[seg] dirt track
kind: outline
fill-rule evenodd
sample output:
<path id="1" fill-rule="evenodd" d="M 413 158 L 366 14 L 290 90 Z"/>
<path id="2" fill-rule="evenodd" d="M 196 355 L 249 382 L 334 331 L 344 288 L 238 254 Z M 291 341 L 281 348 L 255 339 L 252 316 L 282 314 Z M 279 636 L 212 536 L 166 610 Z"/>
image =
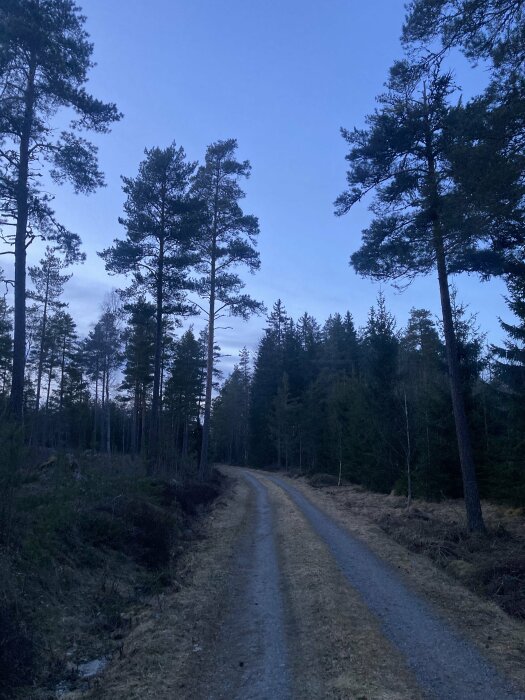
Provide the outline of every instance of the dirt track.
<path id="1" fill-rule="evenodd" d="M 199 550 L 188 564 L 188 577 L 180 592 L 165 600 L 162 614 L 139 625 L 125 645 L 122 659 L 111 667 L 92 697 L 102 698 L 119 697 L 194 700 L 319 700 L 326 698 L 365 700 L 416 700 L 420 698 L 498 700 L 525 698 L 525 694 L 504 678 L 505 664 L 499 664 L 498 653 L 485 655 L 461 624 L 462 609 L 457 611 L 457 625 L 411 584 L 410 577 L 377 555 L 330 512 L 312 490 L 268 474 L 226 468 L 233 487 L 218 508 Z M 475 609 L 477 602 L 451 588 L 450 596 Z M 523 657 L 522 647 L 511 650 L 511 655 Z M 421 575 L 421 562 L 415 562 L 414 571 Z M 523 689 L 519 672 L 512 677 Z M 433 578 L 432 564 L 428 573 Z"/>

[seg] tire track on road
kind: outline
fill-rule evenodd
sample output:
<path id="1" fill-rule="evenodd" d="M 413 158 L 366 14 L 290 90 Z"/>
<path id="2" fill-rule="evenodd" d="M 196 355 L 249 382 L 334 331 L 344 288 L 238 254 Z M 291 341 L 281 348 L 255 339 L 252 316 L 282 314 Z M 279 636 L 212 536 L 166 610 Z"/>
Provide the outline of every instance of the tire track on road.
<path id="1" fill-rule="evenodd" d="M 316 507 L 296 489 L 277 477 L 264 475 L 284 491 L 303 514 L 319 537 L 325 542 L 347 580 L 361 595 L 366 604 L 379 618 L 386 635 L 403 653 L 424 691 L 432 697 L 442 700 L 523 700 L 524 695 L 514 690 L 509 685 L 468 641 L 464 639 L 439 618 L 430 606 L 407 588 L 393 569 Z"/>
<path id="2" fill-rule="evenodd" d="M 216 645 L 217 652 L 213 673 L 213 687 L 201 695 L 208 700 L 291 700 L 292 696 L 285 628 L 285 619 L 271 505 L 266 487 L 249 473 L 243 471 L 242 475 L 255 493 L 255 522 L 240 544 L 240 549 L 234 568 L 235 578 L 232 582 L 230 608 L 223 622 L 221 633 Z"/>

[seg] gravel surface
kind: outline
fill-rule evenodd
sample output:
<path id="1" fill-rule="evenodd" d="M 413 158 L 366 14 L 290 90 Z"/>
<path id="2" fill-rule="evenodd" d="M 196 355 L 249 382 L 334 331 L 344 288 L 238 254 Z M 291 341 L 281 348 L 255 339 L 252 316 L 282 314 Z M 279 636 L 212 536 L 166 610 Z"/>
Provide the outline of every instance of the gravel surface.
<path id="1" fill-rule="evenodd" d="M 216 656 L 214 660 L 214 686 L 201 696 L 211 700 L 287 700 L 292 698 L 290 677 L 287 659 L 285 621 L 271 507 L 266 489 L 259 480 L 244 471 L 243 476 L 255 492 L 254 526 L 244 535 L 233 569 L 234 575 L 231 582 L 229 609 L 223 623 L 221 633 L 216 645 Z"/>
<path id="2" fill-rule="evenodd" d="M 370 609 L 380 619 L 386 635 L 401 650 L 426 694 L 440 700 L 522 700 L 524 695 L 513 690 L 496 672 L 474 647 L 456 633 L 433 611 L 431 607 L 407 588 L 393 569 L 316 507 L 296 489 L 277 477 L 271 476 L 271 481 L 282 488 L 304 515 L 316 533 L 327 545 L 349 583 L 358 591 Z"/>
<path id="3" fill-rule="evenodd" d="M 444 619 L 439 602 L 412 588 L 413 576 L 433 577 L 435 571 L 430 562 L 399 571 L 354 535 L 338 519 L 329 502 L 318 498 L 318 493 L 271 474 L 244 469 L 223 467 L 229 484 L 203 525 L 202 536 L 180 559 L 177 585 L 149 606 L 136 611 L 134 627 L 123 641 L 122 653 L 92 682 L 89 692 L 80 691 L 66 696 L 72 700 L 116 700 L 370 700 L 517 700 L 525 695 L 509 687 L 501 671 L 513 672 L 496 655 L 493 667 L 470 639 L 471 627 L 463 625 L 466 606 L 464 599 L 448 589 L 448 579 L 441 584 L 447 601 L 457 601 L 457 628 L 453 618 Z M 514 637 L 500 651 L 506 658 L 523 659 L 520 639 Z M 485 640 L 490 617 L 479 619 Z M 381 554 L 387 558 L 389 542 L 387 538 Z"/>

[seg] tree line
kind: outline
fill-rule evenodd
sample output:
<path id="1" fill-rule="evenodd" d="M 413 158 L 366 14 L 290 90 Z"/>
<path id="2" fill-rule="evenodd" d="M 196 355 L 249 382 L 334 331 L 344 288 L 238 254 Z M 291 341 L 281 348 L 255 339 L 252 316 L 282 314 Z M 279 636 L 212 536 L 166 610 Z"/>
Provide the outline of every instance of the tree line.
<path id="1" fill-rule="evenodd" d="M 512 479 L 519 495 L 522 481 L 520 404 L 523 384 L 525 101 L 524 52 L 525 0 L 411 0 L 402 34 L 403 57 L 392 65 L 385 87 L 363 128 L 341 130 L 347 147 L 347 187 L 334 203 L 337 216 L 350 215 L 357 202 L 370 202 L 371 219 L 350 262 L 359 275 L 404 286 L 419 275 L 435 274 L 441 309 L 438 327 L 426 309 L 415 309 L 407 328 L 399 332 L 381 297 L 363 329 L 355 329 L 351 316 L 332 316 L 321 329 L 308 315 L 292 323 L 279 302 L 271 313 L 252 368 L 246 351 L 213 403 L 217 354 L 215 324 L 226 313 L 246 317 L 264 309 L 245 292 L 238 266 L 255 272 L 261 264 L 257 250 L 258 220 L 242 211 L 242 183 L 250 174 L 250 162 L 238 160 L 235 139 L 210 144 L 201 164 L 189 160 L 181 145 L 147 149 L 136 175 L 124 177 L 123 235 L 100 254 L 110 274 L 126 275 L 129 285 L 108 301 L 88 337 L 80 340 L 62 297 L 70 265 L 83 259 L 80 236 L 60 224 L 53 209 L 53 187 L 68 181 L 78 193 L 91 193 L 105 182 L 89 132 L 106 133 L 122 116 L 115 105 L 91 96 L 86 89 L 93 51 L 79 7 L 71 0 L 5 0 L 0 3 L 0 229 L 5 255 L 14 255 L 14 279 L 3 281 L 14 289 L 14 310 L 5 296 L 0 305 L 0 384 L 5 415 L 23 427 L 27 442 L 143 453 L 151 470 L 182 467 L 191 462 L 203 479 L 209 472 L 211 438 L 216 456 L 234 461 L 325 469 L 385 491 L 407 479 L 407 489 L 430 495 L 464 493 L 470 529 L 484 530 L 479 491 L 510 496 Z M 451 277 L 460 273 L 504 278 L 516 323 L 504 325 L 509 340 L 487 358 L 467 316 L 451 290 Z M 466 101 L 446 63 L 456 49 L 489 77 L 483 93 Z M 191 329 L 178 338 L 175 329 L 198 311 L 206 316 L 207 331 L 197 337 Z M 37 239 L 48 245 L 39 266 L 27 267 L 27 251 Z M 56 128 L 66 114 L 72 116 L 68 128 Z"/>
<path id="2" fill-rule="evenodd" d="M 496 416 L 506 416 L 505 449 L 493 456 L 495 475 L 502 463 L 515 477 L 518 491 L 523 481 L 523 465 L 515 435 L 521 431 L 519 403 L 523 398 L 523 321 L 525 201 L 525 92 L 524 57 L 525 3 L 521 0 L 411 0 L 403 31 L 404 57 L 393 64 L 376 108 L 366 119 L 365 128 L 341 129 L 348 148 L 347 188 L 335 201 L 336 215 L 348 215 L 359 201 L 370 201 L 371 222 L 363 232 L 361 245 L 350 261 L 357 273 L 375 280 L 408 285 L 415 277 L 432 273 L 437 277 L 444 353 L 455 430 L 446 439 L 456 438 L 457 460 L 437 451 L 437 443 L 426 454 L 435 461 L 435 476 L 438 482 L 440 457 L 459 463 L 470 530 L 484 530 L 478 486 L 479 471 L 488 458 L 479 456 L 479 436 L 484 434 L 487 445 L 494 443 L 488 425 L 493 420 L 504 431 Z M 267 457 L 281 465 L 283 448 L 294 464 L 302 464 L 303 442 L 315 433 L 318 447 L 328 438 L 333 450 L 331 466 L 345 462 L 345 472 L 371 486 L 389 490 L 400 477 L 402 435 L 405 424 L 407 472 L 412 459 L 423 459 L 424 449 L 415 452 L 412 421 L 416 420 L 430 432 L 430 406 L 416 406 L 435 375 L 425 363 L 438 361 L 438 341 L 433 337 L 434 359 L 427 358 L 420 338 L 420 355 L 408 353 L 392 329 L 382 301 L 359 339 L 346 320 L 353 345 L 366 351 L 358 364 L 359 351 L 344 370 L 334 398 L 329 402 L 332 428 L 317 434 L 322 400 L 313 404 L 315 418 L 309 431 L 295 423 L 296 436 L 291 453 L 290 432 L 284 430 L 289 404 L 309 415 L 306 387 L 316 387 L 310 373 L 322 376 L 321 365 L 306 364 L 301 378 L 292 379 L 298 369 L 278 363 L 280 375 L 272 389 L 259 388 L 261 366 L 268 343 L 282 331 L 274 328 L 260 343 L 252 386 L 252 409 L 262 422 L 252 420 L 251 435 L 254 458 L 260 461 L 266 449 Z M 471 372 L 461 359 L 464 350 L 451 295 L 451 276 L 466 272 L 484 279 L 500 275 L 508 284 L 510 309 L 517 315 L 517 324 L 504 326 L 508 333 L 507 347 L 495 350 L 494 379 L 487 383 L 478 372 L 472 376 L 485 389 L 476 396 L 464 377 Z M 484 93 L 465 102 L 452 72 L 445 67 L 452 49 L 460 49 L 474 65 L 482 63 L 490 78 Z M 407 381 L 400 400 L 398 354 L 420 366 L 424 355 L 424 380 Z M 351 415 L 352 400 L 358 402 L 357 414 L 367 421 L 359 427 L 336 417 L 340 401 Z M 486 423 L 484 431 L 475 423 L 472 405 L 475 398 L 482 402 Z M 300 338 L 304 352 L 316 353 L 315 346 L 332 343 L 330 326 L 324 328 L 324 337 L 307 350 L 305 337 Z M 427 311 L 412 312 L 425 321 L 429 343 L 432 336 Z M 360 456 L 350 457 L 343 446 L 349 439 Z M 369 364 L 376 351 L 382 359 L 375 369 Z M 497 392 L 499 400 L 489 403 L 488 388 Z M 385 346 L 374 345 L 376 331 Z M 417 473 L 429 473 L 420 461 Z M 347 389 L 356 379 L 361 389 Z M 270 439 L 271 434 L 277 435 L 277 447 Z M 368 475 L 359 474 L 365 463 Z M 397 428 L 395 418 L 404 416 Z M 439 420 L 447 422 L 449 411 Z"/>
<path id="3" fill-rule="evenodd" d="M 238 161 L 235 138 L 211 143 L 201 164 L 189 160 L 180 145 L 147 149 L 136 176 L 122 178 L 126 199 L 121 223 L 125 234 L 100 254 L 110 274 L 125 274 L 131 283 L 109 301 L 86 339 L 78 340 L 75 324 L 62 298 L 70 264 L 83 261 L 80 236 L 64 227 L 56 218 L 49 187 L 69 181 L 76 193 L 90 193 L 105 183 L 98 166 L 97 149 L 87 138 L 89 132 L 105 132 L 122 117 L 115 104 L 102 102 L 86 91 L 93 50 L 80 9 L 72 0 L 7 0 L 0 4 L 0 234 L 4 247 L 1 254 L 14 256 L 14 280 L 2 280 L 15 291 L 13 314 L 4 295 L 1 307 L 2 401 L 6 416 L 24 426 L 25 439 L 34 444 L 143 452 L 151 470 L 177 467 L 198 455 L 200 478 L 209 474 L 208 448 L 216 350 L 215 323 L 224 314 L 247 317 L 263 307 L 246 293 L 237 268 L 258 269 L 260 262 L 255 243 L 259 232 L 257 217 L 245 214 L 239 204 L 244 195 L 240 182 L 251 174 L 249 161 Z M 207 318 L 207 332 L 196 338 L 191 329 L 175 340 L 174 331 L 187 318 L 200 312 Z M 27 249 L 37 240 L 46 241 L 46 253 L 37 266 L 27 268 Z M 56 129 L 55 118 L 72 115 L 68 129 Z"/>
<path id="4" fill-rule="evenodd" d="M 399 328 L 381 293 L 362 328 L 356 328 L 351 313 L 331 315 L 322 325 L 307 313 L 295 320 L 288 315 L 281 300 L 274 304 L 251 367 L 246 349 L 215 400 L 213 416 L 214 453 L 217 460 L 242 465 L 269 466 L 307 473 L 326 473 L 386 493 L 393 491 L 415 497 L 434 499 L 462 497 L 463 490 L 448 373 L 443 324 L 427 309 L 413 308 L 405 328 Z M 522 505 L 525 501 L 525 458 L 522 447 L 524 423 L 525 362 L 508 364 L 511 348 L 488 346 L 473 314 L 457 301 L 455 292 L 451 300 L 459 362 L 461 389 L 473 438 L 473 450 L 482 496 Z M 525 329 L 525 315 L 519 327 Z"/>

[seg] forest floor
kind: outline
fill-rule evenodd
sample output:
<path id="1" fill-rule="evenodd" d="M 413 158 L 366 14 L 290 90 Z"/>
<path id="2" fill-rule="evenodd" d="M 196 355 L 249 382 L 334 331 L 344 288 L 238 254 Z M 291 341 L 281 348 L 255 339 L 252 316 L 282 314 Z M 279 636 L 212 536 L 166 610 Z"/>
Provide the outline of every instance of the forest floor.
<path id="1" fill-rule="evenodd" d="M 157 613 L 165 592 L 176 590 L 175 577 L 179 558 L 199 537 L 200 525 L 209 505 L 221 490 L 220 480 L 207 484 L 180 484 L 160 478 L 148 477 L 141 459 L 88 453 L 82 455 L 60 454 L 35 448 L 24 455 L 23 465 L 9 482 L 0 478 L 0 663 L 0 699 L 16 697 L 25 700 L 49 700 L 66 696 L 75 689 L 88 689 L 109 660 L 120 655 L 124 638 L 142 616 Z"/>
<path id="2" fill-rule="evenodd" d="M 495 601 L 468 589 L 466 570 L 479 564 L 467 559 L 466 550 L 489 551 L 496 539 L 517 541 L 523 516 L 496 511 L 489 513 L 490 535 L 482 540 L 465 534 L 455 504 L 446 504 L 438 516 L 437 505 L 418 503 L 404 516 L 401 499 L 367 494 L 350 486 L 313 488 L 307 481 L 264 472 L 222 467 L 228 484 L 206 517 L 198 539 L 179 557 L 174 585 L 159 596 L 157 604 L 138 613 L 118 652 L 104 672 L 92 680 L 90 689 L 63 695 L 69 699 L 235 700 L 340 699 L 369 700 L 415 700 L 426 697 L 483 700 L 525 698 L 525 630 L 523 621 L 511 617 Z M 414 546 L 411 523 L 426 523 L 436 520 L 424 537 L 443 540 L 441 529 L 454 526 L 461 534 L 462 548 L 455 552 L 466 565 L 446 566 L 431 554 L 435 546 Z"/>

